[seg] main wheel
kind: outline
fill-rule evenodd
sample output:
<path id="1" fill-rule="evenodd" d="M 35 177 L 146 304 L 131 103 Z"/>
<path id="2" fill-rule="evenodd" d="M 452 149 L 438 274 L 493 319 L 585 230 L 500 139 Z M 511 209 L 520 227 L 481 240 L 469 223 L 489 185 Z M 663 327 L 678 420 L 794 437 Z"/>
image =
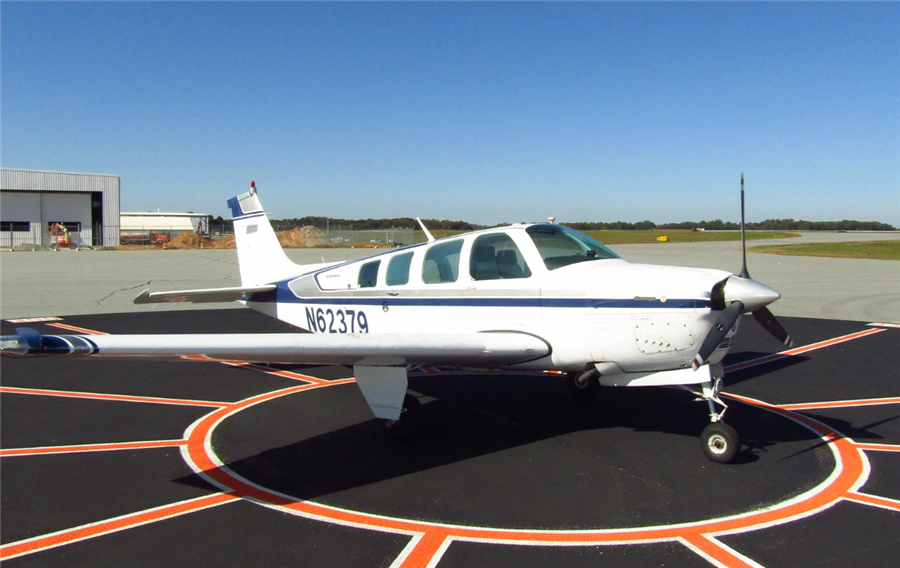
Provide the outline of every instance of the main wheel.
<path id="1" fill-rule="evenodd" d="M 592 376 L 581 385 L 577 380 L 581 373 L 575 372 L 569 372 L 566 377 L 568 389 L 580 400 L 593 400 L 597 398 L 601 387 L 599 380 L 596 376 Z"/>
<path id="2" fill-rule="evenodd" d="M 703 431 L 701 435 L 701 443 L 703 451 L 707 458 L 718 463 L 729 463 L 733 461 L 740 449 L 740 437 L 734 428 L 727 424 L 720 422 L 716 422 L 708 425 Z"/>
<path id="3" fill-rule="evenodd" d="M 413 441 L 416 437 L 418 433 L 419 415 L 421 405 L 417 398 L 411 395 L 407 394 L 404 399 L 403 406 L 399 420 L 393 421 L 388 420 L 386 424 L 394 438 L 406 442 Z"/>

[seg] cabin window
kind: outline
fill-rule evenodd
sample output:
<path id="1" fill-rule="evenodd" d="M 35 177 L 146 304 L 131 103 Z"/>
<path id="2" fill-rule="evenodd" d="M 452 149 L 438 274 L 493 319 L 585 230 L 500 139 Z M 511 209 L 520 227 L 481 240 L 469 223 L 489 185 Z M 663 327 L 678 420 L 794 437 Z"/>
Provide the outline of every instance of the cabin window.
<path id="1" fill-rule="evenodd" d="M 359 271 L 358 280 L 358 288 L 364 288 L 376 286 L 378 270 L 380 264 L 380 260 L 370 262 L 363 264 Z"/>
<path id="2" fill-rule="evenodd" d="M 414 254 L 411 252 L 396 255 L 391 258 L 388 264 L 386 279 L 386 284 L 390 286 L 406 285 L 409 281 L 409 276 L 411 261 Z"/>
<path id="3" fill-rule="evenodd" d="M 485 280 L 523 278 L 531 277 L 531 272 L 512 239 L 506 233 L 498 233 L 478 237 L 473 244 L 469 265 L 470 275 L 473 280 Z"/>
<path id="4" fill-rule="evenodd" d="M 579 232 L 560 225 L 552 225 L 543 224 L 529 226 L 526 231 L 534 242 L 548 270 L 553 270 L 561 267 L 580 262 L 616 258 L 620 258 L 615 253 L 597 241 Z"/>
<path id="5" fill-rule="evenodd" d="M 455 282 L 458 278 L 460 253 L 463 243 L 461 239 L 433 245 L 427 252 L 424 259 L 422 277 L 426 284 Z"/>

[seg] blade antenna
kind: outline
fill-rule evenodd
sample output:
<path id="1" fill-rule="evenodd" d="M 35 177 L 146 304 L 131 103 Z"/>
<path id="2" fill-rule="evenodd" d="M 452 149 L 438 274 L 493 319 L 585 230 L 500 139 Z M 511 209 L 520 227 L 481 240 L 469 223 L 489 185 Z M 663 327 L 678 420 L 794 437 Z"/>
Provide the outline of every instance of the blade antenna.
<path id="1" fill-rule="evenodd" d="M 747 268 L 746 251 L 745 224 L 744 185 L 744 176 L 742 172 L 741 177 L 741 225 L 742 259 L 742 267 L 739 276 L 742 278 L 750 278 Z"/>
<path id="2" fill-rule="evenodd" d="M 427 238 L 427 242 L 431 242 L 435 241 L 435 239 L 426 227 L 425 225 L 419 217 L 415 218 L 424 232 Z"/>

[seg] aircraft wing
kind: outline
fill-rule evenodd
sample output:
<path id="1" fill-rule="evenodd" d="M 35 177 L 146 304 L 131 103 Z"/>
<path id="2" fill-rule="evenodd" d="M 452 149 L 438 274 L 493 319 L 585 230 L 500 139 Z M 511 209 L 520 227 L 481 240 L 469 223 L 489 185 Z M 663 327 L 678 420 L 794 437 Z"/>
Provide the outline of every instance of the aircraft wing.
<path id="1" fill-rule="evenodd" d="M 203 289 L 161 292 L 150 292 L 148 288 L 141 293 L 132 301 L 136 304 L 165 303 L 176 303 L 183 302 L 198 303 L 233 302 L 252 294 L 271 291 L 277 288 L 274 284 L 267 285 L 244 287 L 228 287 L 209 289 Z"/>
<path id="2" fill-rule="evenodd" d="M 506 366 L 542 358 L 550 353 L 550 347 L 544 340 L 529 334 L 509 331 L 462 334 L 316 334 L 294 333 L 257 334 L 84 335 L 43 335 L 30 328 L 18 328 L 16 336 L 0 337 L 0 347 L 3 355 L 65 355 L 128 356 L 170 358 L 200 355 L 216 360 L 233 360 L 280 363 L 355 365 L 367 360 L 383 359 L 402 360 L 402 364 L 423 364 L 490 368 Z"/>

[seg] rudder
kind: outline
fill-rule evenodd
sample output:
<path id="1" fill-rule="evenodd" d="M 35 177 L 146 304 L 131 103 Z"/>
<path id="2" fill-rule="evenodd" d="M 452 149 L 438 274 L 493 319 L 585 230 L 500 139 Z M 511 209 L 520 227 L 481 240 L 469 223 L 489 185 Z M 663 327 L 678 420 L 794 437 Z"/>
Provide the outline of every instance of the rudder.
<path id="1" fill-rule="evenodd" d="M 242 286 L 254 286 L 276 282 L 300 273 L 300 266 L 290 260 L 286 255 L 259 200 L 253 181 L 250 192 L 239 195 L 228 200 L 228 205 L 232 213 L 240 273 Z"/>

